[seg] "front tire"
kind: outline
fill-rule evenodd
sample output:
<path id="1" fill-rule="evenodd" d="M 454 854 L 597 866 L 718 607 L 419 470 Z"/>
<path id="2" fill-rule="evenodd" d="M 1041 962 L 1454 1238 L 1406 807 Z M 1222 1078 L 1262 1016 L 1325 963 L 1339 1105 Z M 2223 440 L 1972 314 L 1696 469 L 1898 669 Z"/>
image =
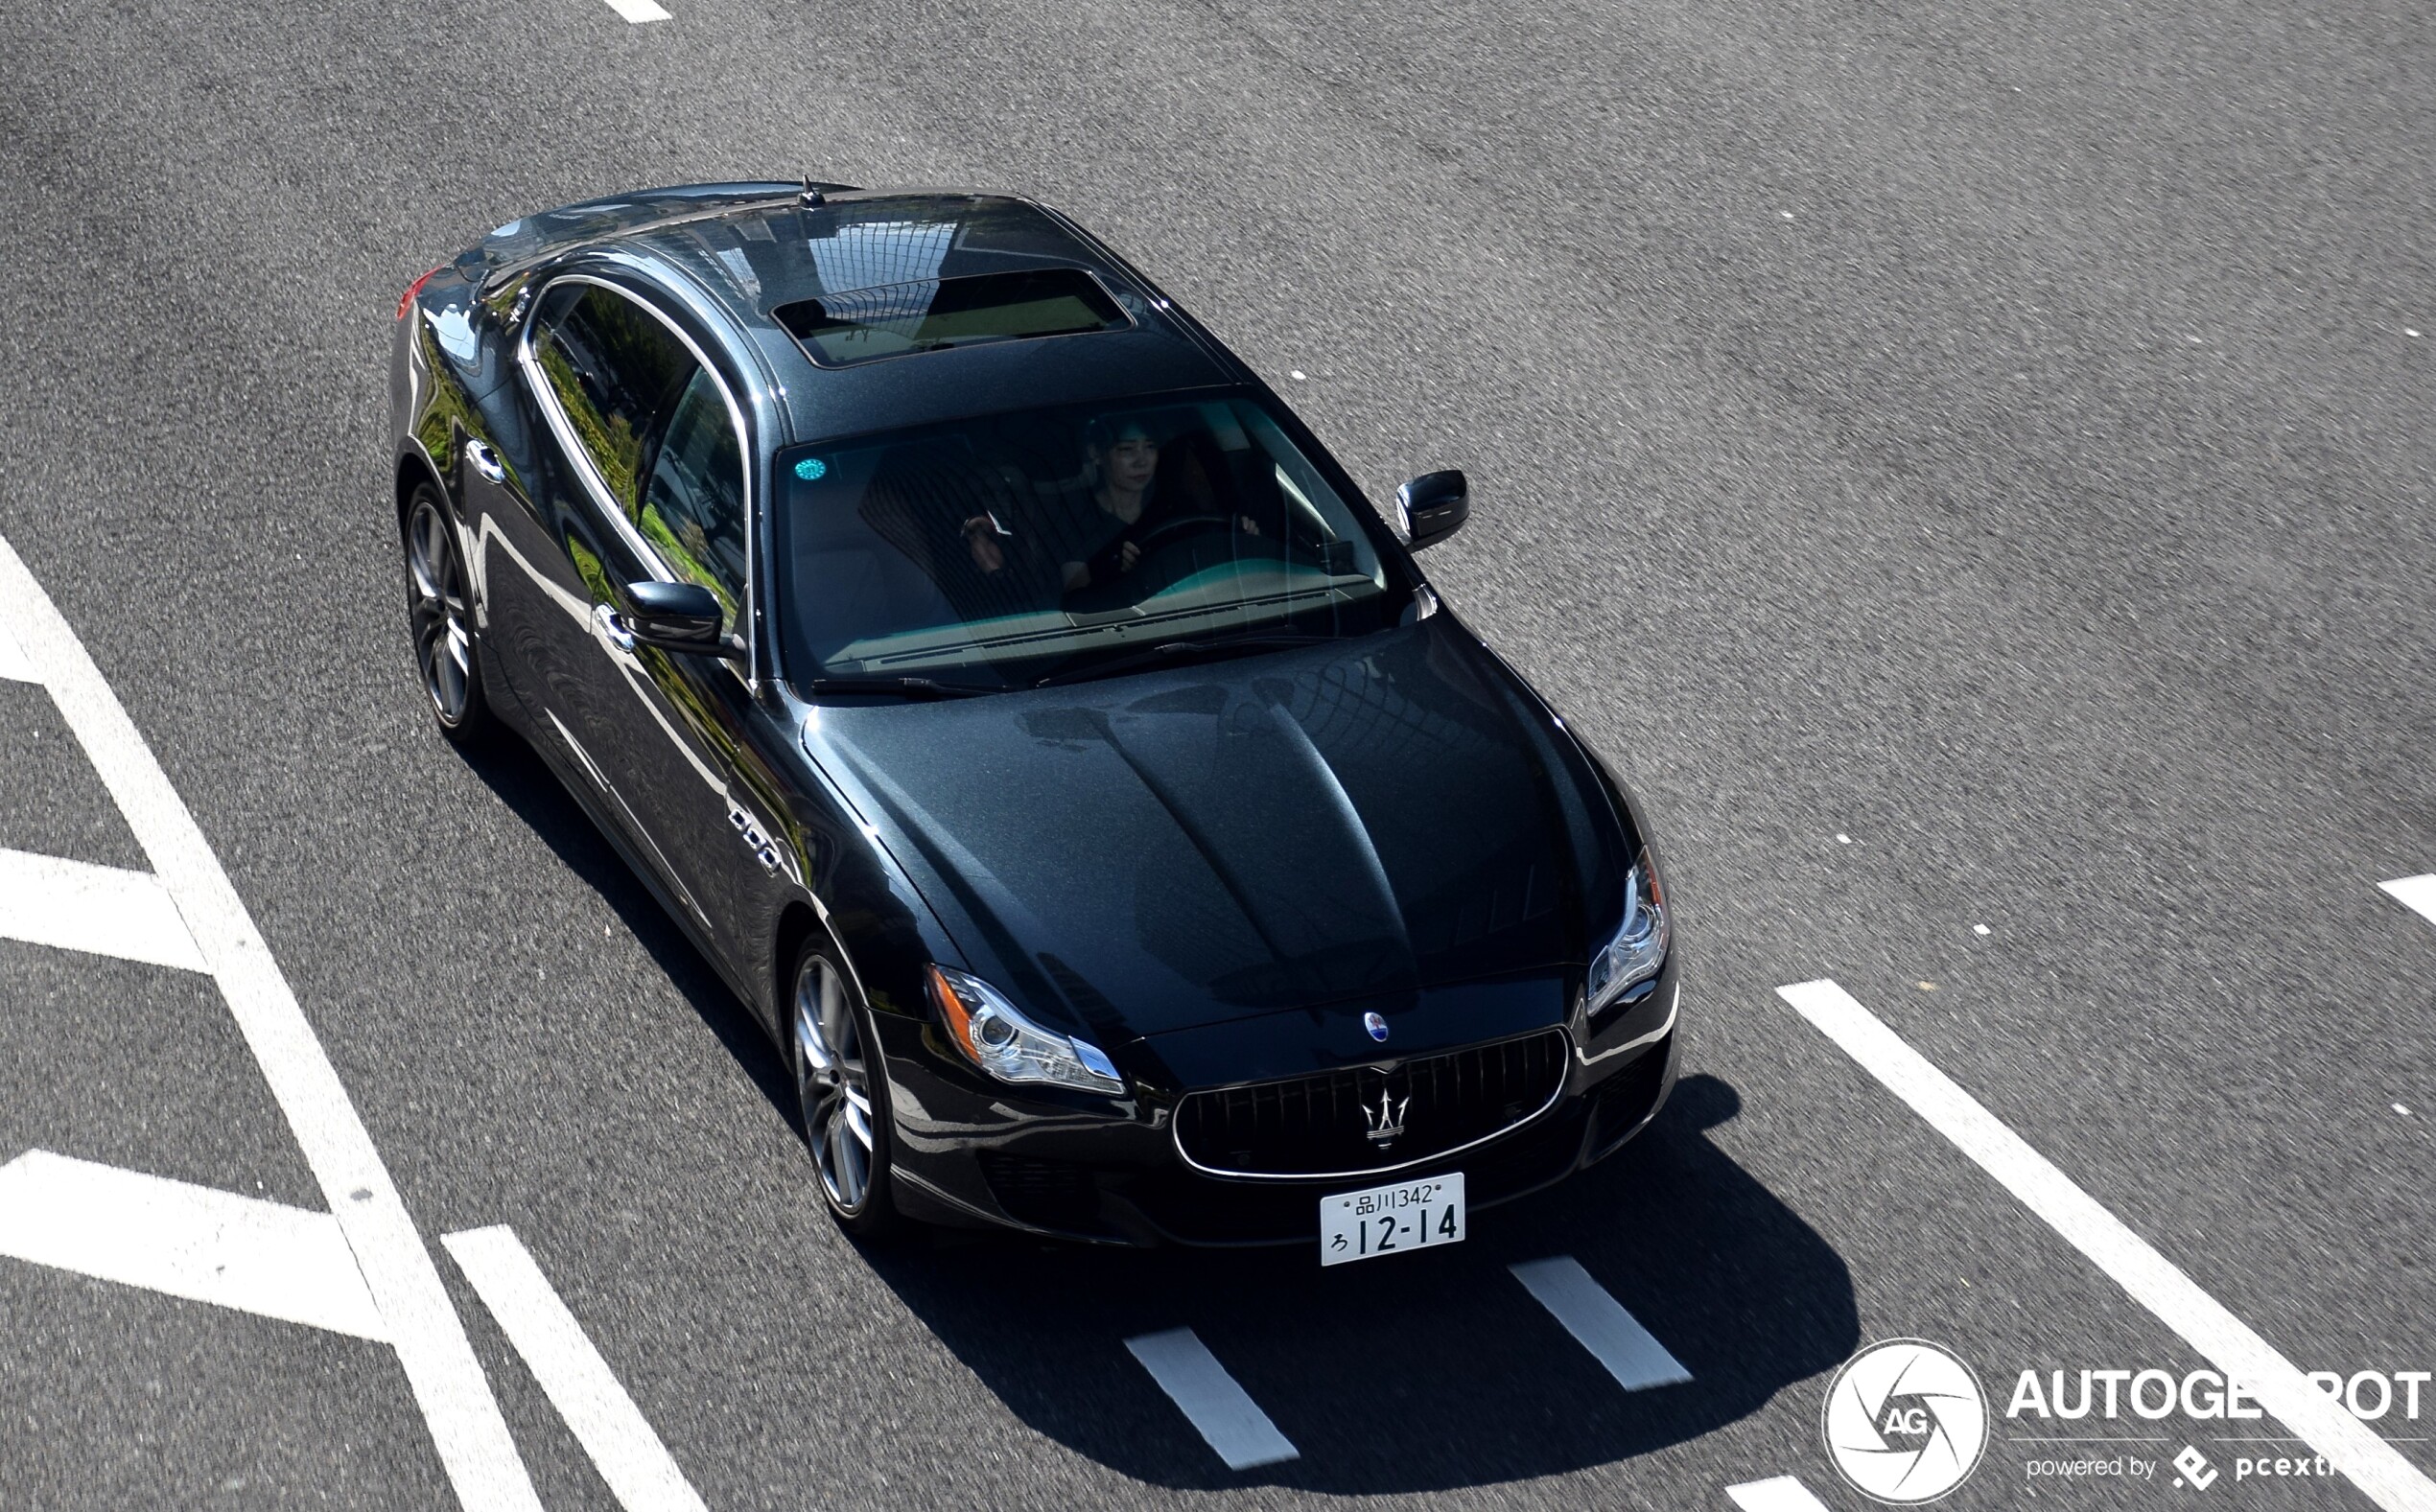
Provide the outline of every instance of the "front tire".
<path id="1" fill-rule="evenodd" d="M 793 975 L 788 1042 L 805 1132 L 827 1205 L 838 1225 L 856 1238 L 878 1239 L 900 1231 L 904 1223 L 895 1205 L 891 1132 L 884 1074 L 868 1012 L 861 1006 L 847 976 L 815 945 L 803 951 Z"/>
<path id="2" fill-rule="evenodd" d="M 469 582 L 453 520 L 439 492 L 428 482 L 416 486 L 402 517 L 402 539 L 410 621 L 418 670 L 442 733 L 459 744 L 475 742 L 489 732 L 493 720 L 482 690 L 479 644 L 473 636 Z"/>

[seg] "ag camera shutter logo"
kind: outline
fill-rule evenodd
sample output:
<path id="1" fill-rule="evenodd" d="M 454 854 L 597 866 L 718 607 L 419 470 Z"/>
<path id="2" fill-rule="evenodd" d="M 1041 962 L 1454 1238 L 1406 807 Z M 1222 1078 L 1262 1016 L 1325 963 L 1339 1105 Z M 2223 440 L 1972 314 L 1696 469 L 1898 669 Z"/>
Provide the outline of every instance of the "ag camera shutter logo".
<path id="1" fill-rule="evenodd" d="M 1822 1415 L 1822 1438 L 1829 1456 L 1850 1486 L 1876 1500 L 1895 1504 L 1922 1504 L 1945 1496 L 1968 1478 L 1979 1462 L 1989 1435 L 1989 1414 L 1985 1395 L 1970 1367 L 1945 1347 L 1920 1339 L 1893 1339 L 1870 1345 L 1847 1361 L 1831 1380 Z"/>

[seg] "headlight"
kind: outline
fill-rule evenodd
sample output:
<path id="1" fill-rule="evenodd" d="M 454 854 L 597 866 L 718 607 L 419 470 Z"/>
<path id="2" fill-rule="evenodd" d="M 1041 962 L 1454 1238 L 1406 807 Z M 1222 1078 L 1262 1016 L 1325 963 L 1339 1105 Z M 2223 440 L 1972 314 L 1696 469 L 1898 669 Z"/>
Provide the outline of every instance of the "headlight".
<path id="1" fill-rule="evenodd" d="M 929 968 L 929 989 L 955 1045 L 979 1068 L 1004 1082 L 1058 1085 L 1108 1095 L 1121 1095 L 1126 1085 L 1112 1062 L 1097 1047 L 1080 1038 L 1058 1034 L 1031 1021 L 993 988 L 970 975 L 933 964 Z"/>
<path id="2" fill-rule="evenodd" d="M 1646 847 L 1627 877 L 1625 918 L 1614 939 L 1592 960 L 1585 986 L 1588 1014 L 1595 1015 L 1635 985 L 1654 976 L 1663 965 L 1668 946 L 1669 930 L 1657 876 Z"/>

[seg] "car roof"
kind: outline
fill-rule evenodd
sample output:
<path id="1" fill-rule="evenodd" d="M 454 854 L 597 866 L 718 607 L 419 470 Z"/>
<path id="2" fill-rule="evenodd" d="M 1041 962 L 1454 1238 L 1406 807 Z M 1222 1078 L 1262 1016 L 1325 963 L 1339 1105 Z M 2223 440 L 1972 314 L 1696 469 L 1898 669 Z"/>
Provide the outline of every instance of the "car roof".
<path id="1" fill-rule="evenodd" d="M 775 384 L 796 442 L 952 420 L 963 416 L 1246 382 L 1250 374 L 1135 270 L 1064 217 L 1021 198 L 949 190 L 828 191 L 814 198 L 782 185 L 781 193 L 743 199 L 692 199 L 689 213 L 660 216 L 611 233 L 607 244 L 691 286 L 741 333 Z M 771 312 L 855 290 L 1048 268 L 1078 268 L 1097 278 L 1131 320 L 1123 329 L 913 352 L 838 367 L 817 365 Z"/>

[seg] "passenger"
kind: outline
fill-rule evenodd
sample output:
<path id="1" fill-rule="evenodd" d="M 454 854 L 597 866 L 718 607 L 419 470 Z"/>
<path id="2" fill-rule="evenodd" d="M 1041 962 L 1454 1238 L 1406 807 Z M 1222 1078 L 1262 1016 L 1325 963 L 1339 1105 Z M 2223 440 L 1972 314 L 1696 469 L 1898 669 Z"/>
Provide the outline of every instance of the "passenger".
<path id="1" fill-rule="evenodd" d="M 995 511 L 992 510 L 963 520 L 961 530 L 975 569 L 986 574 L 996 574 L 1007 567 L 1006 543 L 1013 538 L 1014 532 Z"/>
<path id="2" fill-rule="evenodd" d="M 934 585 L 960 618 L 971 624 L 1035 609 L 1041 574 L 1005 570 L 1020 562 L 1011 529 L 1003 532 L 1006 545 L 987 559 L 975 547 L 975 537 L 969 528 L 959 532 L 956 522 L 981 520 L 984 528 L 1010 518 L 1013 495 L 996 473 L 961 453 L 940 449 L 899 447 L 891 449 L 876 467 L 857 509 L 872 530 Z M 992 532 L 991 546 L 998 547 L 999 532 Z"/>

